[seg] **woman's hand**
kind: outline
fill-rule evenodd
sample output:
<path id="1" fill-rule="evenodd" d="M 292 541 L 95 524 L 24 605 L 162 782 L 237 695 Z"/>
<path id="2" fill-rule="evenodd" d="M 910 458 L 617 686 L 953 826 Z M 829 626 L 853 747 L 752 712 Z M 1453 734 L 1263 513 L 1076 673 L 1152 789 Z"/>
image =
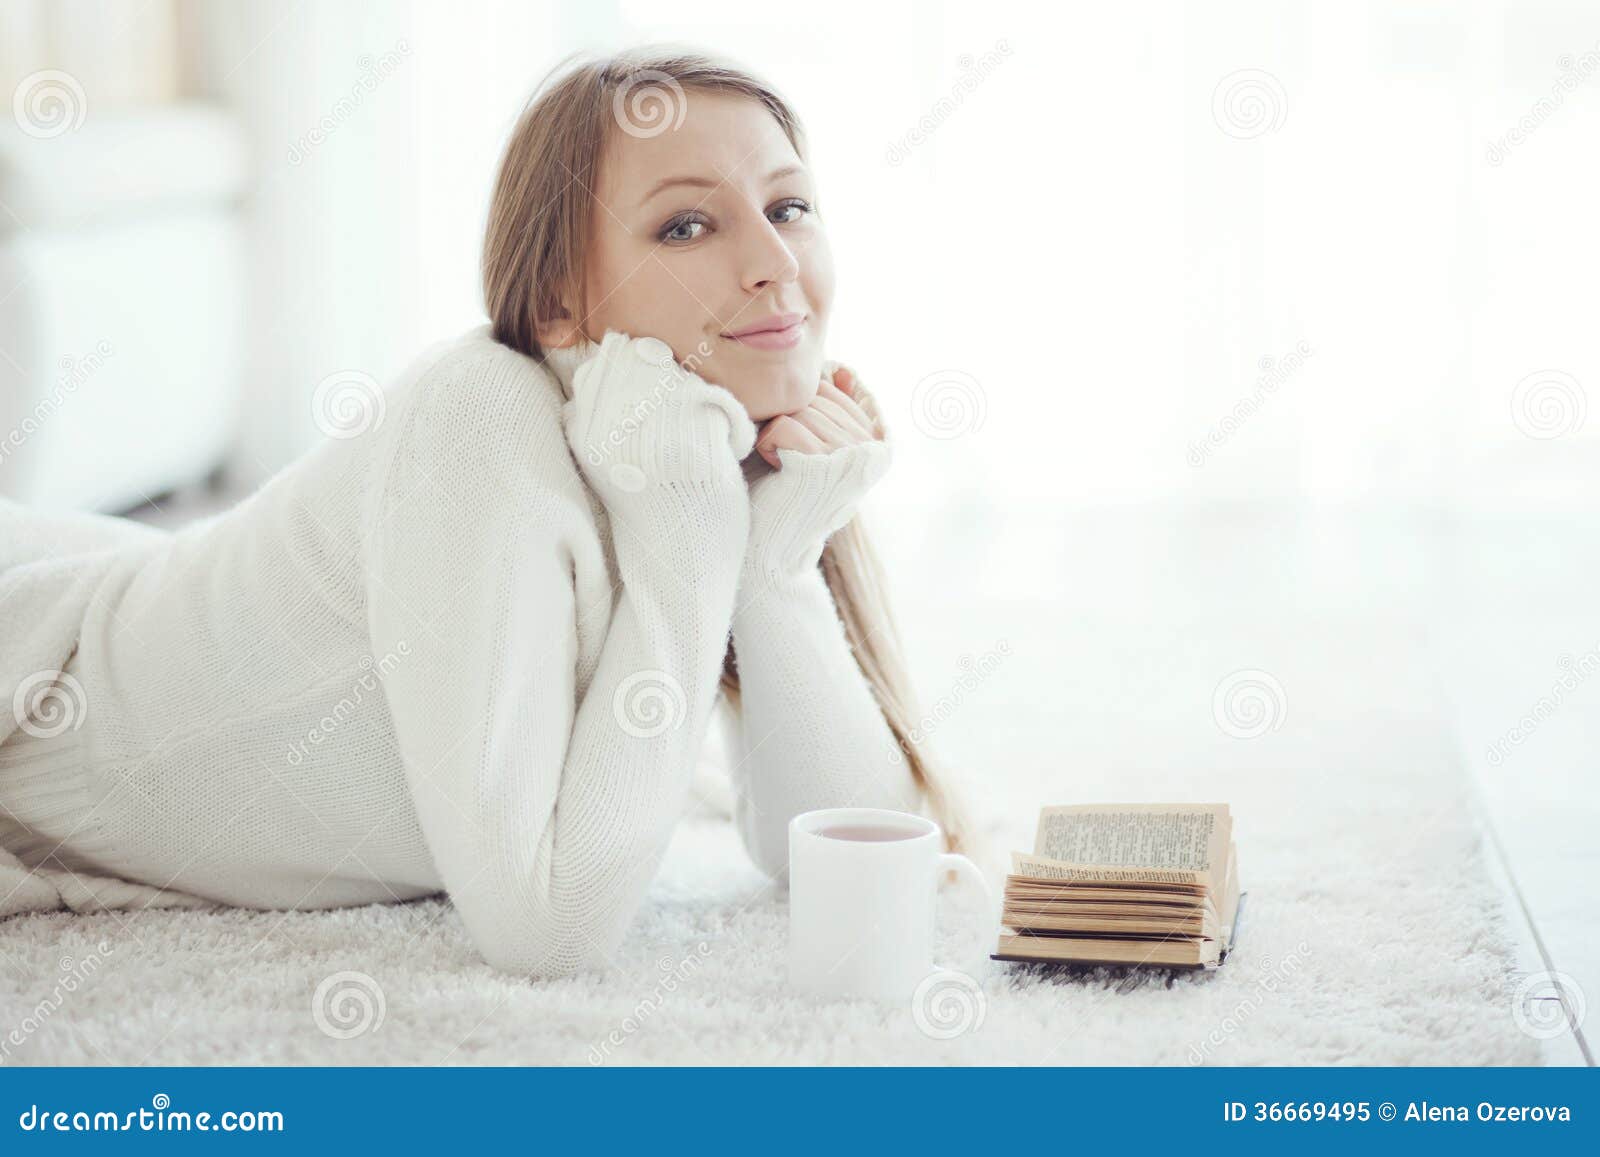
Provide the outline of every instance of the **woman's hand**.
<path id="1" fill-rule="evenodd" d="M 827 538 L 852 518 L 858 502 L 889 468 L 892 446 L 875 397 L 848 368 L 829 362 L 824 365 L 825 376 L 812 403 L 797 413 L 771 417 L 757 433 L 755 448 L 771 469 L 745 473 L 749 480 L 751 525 L 746 559 L 745 598 L 774 581 L 782 582 L 814 571 Z M 753 455 L 745 461 L 748 466 L 756 462 Z"/>
<path id="2" fill-rule="evenodd" d="M 857 400 L 858 384 L 854 373 L 845 366 L 837 366 L 830 377 L 825 375 L 813 400 L 806 408 L 793 414 L 779 414 L 763 423 L 755 443 L 755 450 L 775 469 L 781 469 L 778 450 L 787 449 L 807 454 L 825 454 L 847 445 L 882 440 L 883 430 L 880 422 Z"/>

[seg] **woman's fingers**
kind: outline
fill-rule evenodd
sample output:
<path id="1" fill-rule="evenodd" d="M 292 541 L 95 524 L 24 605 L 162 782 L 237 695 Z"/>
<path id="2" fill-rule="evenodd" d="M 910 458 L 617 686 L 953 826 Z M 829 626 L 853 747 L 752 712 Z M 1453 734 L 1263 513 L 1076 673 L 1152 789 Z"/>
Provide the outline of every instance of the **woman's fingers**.
<path id="1" fill-rule="evenodd" d="M 776 469 L 782 468 L 777 453 L 778 449 L 789 449 L 804 453 L 824 453 L 826 448 L 812 431 L 789 415 L 778 415 L 765 423 L 756 441 L 756 450 L 767 463 Z"/>
<path id="2" fill-rule="evenodd" d="M 832 375 L 833 387 L 848 397 L 853 405 L 858 408 L 874 438 L 882 440 L 885 436 L 883 423 L 877 409 L 876 402 L 862 384 L 856 373 L 847 366 L 837 365 Z M 822 393 L 829 394 L 825 388 Z"/>
<path id="3" fill-rule="evenodd" d="M 825 382 L 819 388 L 818 399 L 827 401 L 831 406 L 847 415 L 851 423 L 861 429 L 864 438 L 877 438 L 882 436 L 877 424 L 856 398 Z"/>
<path id="4" fill-rule="evenodd" d="M 810 406 L 790 416 L 812 432 L 820 441 L 825 449 L 829 449 L 849 444 L 857 439 L 846 432 L 844 428 L 819 408 L 815 400 Z"/>
<path id="5" fill-rule="evenodd" d="M 857 408 L 844 405 L 820 394 L 812 401 L 811 408 L 830 420 L 843 432 L 849 442 L 867 441 L 874 437 L 870 424 Z"/>
<path id="6" fill-rule="evenodd" d="M 859 382 L 848 367 L 838 365 L 831 375 L 824 375 L 819 383 L 818 391 L 810 404 L 796 413 L 775 416 L 763 425 L 755 444 L 756 451 L 775 469 L 782 468 L 777 451 L 785 449 L 808 454 L 824 454 L 835 448 L 881 438 L 881 430 L 872 416 L 854 397 Z"/>

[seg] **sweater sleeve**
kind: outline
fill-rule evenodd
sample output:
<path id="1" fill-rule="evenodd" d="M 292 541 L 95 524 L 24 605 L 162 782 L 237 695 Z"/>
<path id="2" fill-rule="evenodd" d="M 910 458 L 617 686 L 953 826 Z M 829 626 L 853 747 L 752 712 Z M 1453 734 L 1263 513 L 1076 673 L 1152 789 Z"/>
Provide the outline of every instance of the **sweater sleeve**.
<path id="1" fill-rule="evenodd" d="M 477 947 L 492 966 L 522 975 L 554 976 L 604 965 L 622 939 L 680 813 L 716 691 L 748 525 L 748 495 L 737 463 L 753 442 L 754 427 L 732 395 L 679 368 L 664 342 L 609 333 L 574 376 L 573 397 L 561 411 L 565 440 L 550 431 L 550 413 L 466 414 L 470 390 L 441 390 L 406 435 L 413 450 L 390 470 L 370 548 L 369 618 L 376 653 L 406 649 L 384 680 L 407 778 L 435 865 Z M 597 666 L 580 697 L 576 625 L 597 610 L 577 603 L 569 538 L 576 519 L 592 519 L 589 499 L 571 471 L 573 457 L 608 509 L 619 581 Z"/>
<path id="2" fill-rule="evenodd" d="M 741 689 L 732 778 L 737 827 L 751 860 L 771 877 L 783 879 L 787 864 L 787 826 L 793 815 L 820 808 L 858 806 L 917 812 L 922 804 L 907 763 L 875 697 L 857 663 L 818 561 L 827 538 L 850 520 L 858 501 L 886 470 L 891 456 L 887 441 L 852 444 L 821 455 L 779 450 L 781 468 L 751 481 L 752 527 L 732 629 Z"/>

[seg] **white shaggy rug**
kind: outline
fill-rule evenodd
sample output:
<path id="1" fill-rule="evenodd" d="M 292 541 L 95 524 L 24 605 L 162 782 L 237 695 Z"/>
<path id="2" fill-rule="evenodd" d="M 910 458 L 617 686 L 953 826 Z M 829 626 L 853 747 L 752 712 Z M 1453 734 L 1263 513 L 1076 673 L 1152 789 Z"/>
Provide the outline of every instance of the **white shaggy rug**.
<path id="1" fill-rule="evenodd" d="M 996 885 L 1009 847 L 1027 847 L 1039 805 L 1094 800 L 1227 799 L 1233 806 L 1248 904 L 1236 954 L 1215 974 L 1069 972 L 991 962 L 957 924 L 981 915 L 951 894 L 945 958 L 963 971 L 923 1005 L 812 1001 L 785 991 L 786 906 L 744 859 L 722 810 L 725 789 L 709 771 L 611 974 L 545 984 L 496 974 L 477 960 L 451 907 L 441 900 L 320 913 L 146 911 L 140 914 L 27 916 L 0 923 L 0 1064 L 392 1063 L 727 1064 L 809 1063 L 1012 1064 L 1540 1064 L 1540 1050 L 1512 1010 L 1512 952 L 1430 667 L 1431 653 L 1416 624 L 1351 596 L 1348 573 L 1301 583 L 1281 559 L 1258 596 L 1196 564 L 1170 590 L 1078 573 L 1066 598 L 1040 599 L 1035 568 L 1025 582 L 955 574 L 947 588 L 982 605 L 910 605 L 919 678 L 938 746 L 955 765 L 991 841 L 984 863 Z M 1238 669 L 1268 672 L 1282 693 L 1262 717 L 1215 695 Z M 1162 572 L 1135 542 L 1123 566 L 1143 577 Z M 977 679 L 954 656 L 1000 655 Z M 1226 541 L 1190 543 L 1201 560 L 1230 554 Z M 1158 527 L 1159 553 L 1185 548 Z M 1293 604 L 1271 598 L 1293 586 Z"/>

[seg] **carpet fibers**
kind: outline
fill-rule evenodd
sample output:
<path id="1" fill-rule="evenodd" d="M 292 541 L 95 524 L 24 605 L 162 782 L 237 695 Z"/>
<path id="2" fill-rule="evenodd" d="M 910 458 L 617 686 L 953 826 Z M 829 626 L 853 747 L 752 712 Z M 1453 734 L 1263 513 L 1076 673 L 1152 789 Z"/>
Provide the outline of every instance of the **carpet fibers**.
<path id="1" fill-rule="evenodd" d="M 941 909 L 943 975 L 903 1002 L 814 1001 L 785 988 L 786 902 L 745 859 L 726 816 L 726 783 L 709 764 L 638 917 L 608 973 L 536 983 L 495 973 L 478 960 L 453 909 L 441 899 L 317 913 L 167 910 L 85 916 L 38 914 L 0 922 L 0 1064 L 406 1063 L 713 1064 L 1539 1064 L 1539 1046 L 1513 1008 L 1513 953 L 1500 895 L 1491 882 L 1425 630 L 1426 589 L 1405 587 L 1411 536 L 1398 533 L 1361 569 L 1355 544 L 1278 532 L 1228 541 L 1226 527 L 1159 526 L 1136 535 L 1110 522 L 1063 532 L 1058 541 L 1099 543 L 1097 570 L 1025 551 L 1061 552 L 1038 528 L 980 545 L 1017 565 L 964 573 L 951 558 L 928 596 L 962 601 L 908 606 L 925 727 L 962 787 L 985 844 L 979 861 L 998 887 L 1009 848 L 1027 849 L 1040 805 L 1096 801 L 1224 800 L 1232 804 L 1247 904 L 1236 952 L 1215 974 L 1066 971 L 987 960 L 995 926 L 978 901 L 952 886 Z M 916 565 L 915 544 L 901 546 L 904 565 Z"/>

